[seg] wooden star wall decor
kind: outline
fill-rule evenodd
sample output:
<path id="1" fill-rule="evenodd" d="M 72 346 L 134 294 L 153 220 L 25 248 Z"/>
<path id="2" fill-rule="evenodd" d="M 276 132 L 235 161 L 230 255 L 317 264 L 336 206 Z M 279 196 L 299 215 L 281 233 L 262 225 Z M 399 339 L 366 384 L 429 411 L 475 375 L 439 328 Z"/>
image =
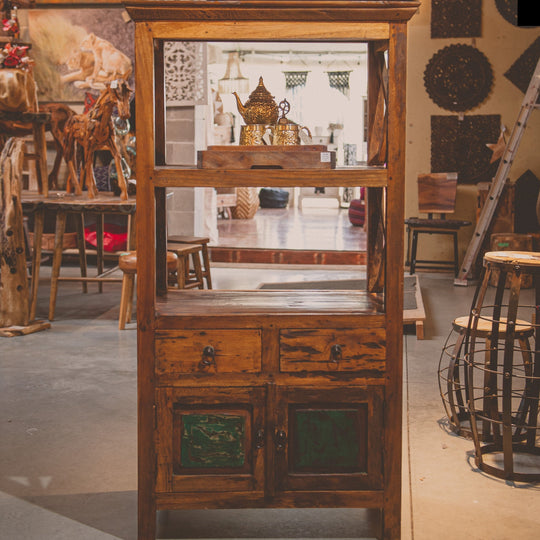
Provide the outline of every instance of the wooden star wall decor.
<path id="1" fill-rule="evenodd" d="M 432 0 L 431 7 L 431 38 L 448 38 L 477 37 L 481 37 L 482 11 L 482 0 Z"/>
<path id="2" fill-rule="evenodd" d="M 462 118 L 458 116 L 436 116 L 431 116 L 431 172 L 458 172 L 458 183 L 471 184 L 486 181 L 490 181 L 494 173 L 495 164 L 490 163 L 493 152 L 486 144 L 495 144 L 499 137 L 501 129 L 501 120 L 500 115 L 469 115 Z"/>
<path id="3" fill-rule="evenodd" d="M 490 164 L 496 162 L 501 158 L 505 151 L 507 142 L 505 137 L 506 127 L 502 125 L 499 137 L 496 143 L 487 143 L 486 146 L 492 151 L 492 155 L 490 160 Z"/>

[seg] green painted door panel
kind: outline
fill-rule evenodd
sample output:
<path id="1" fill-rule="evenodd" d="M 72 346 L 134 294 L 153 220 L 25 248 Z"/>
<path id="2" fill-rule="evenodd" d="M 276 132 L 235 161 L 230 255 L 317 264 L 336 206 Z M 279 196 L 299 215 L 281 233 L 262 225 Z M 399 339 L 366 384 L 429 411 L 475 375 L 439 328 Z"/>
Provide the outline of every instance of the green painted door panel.
<path id="1" fill-rule="evenodd" d="M 367 415 L 367 407 L 360 406 L 356 408 L 325 408 L 309 409 L 292 407 L 291 411 L 294 428 L 292 432 L 293 438 L 291 451 L 289 457 L 289 468 L 291 472 L 335 473 L 350 472 L 364 472 L 366 467 L 366 434 L 365 430 Z"/>
<path id="2" fill-rule="evenodd" d="M 238 415 L 218 414 L 182 414 L 181 454 L 180 463 L 183 468 L 232 468 L 243 467 L 246 459 L 245 452 L 245 446 L 246 418 Z"/>

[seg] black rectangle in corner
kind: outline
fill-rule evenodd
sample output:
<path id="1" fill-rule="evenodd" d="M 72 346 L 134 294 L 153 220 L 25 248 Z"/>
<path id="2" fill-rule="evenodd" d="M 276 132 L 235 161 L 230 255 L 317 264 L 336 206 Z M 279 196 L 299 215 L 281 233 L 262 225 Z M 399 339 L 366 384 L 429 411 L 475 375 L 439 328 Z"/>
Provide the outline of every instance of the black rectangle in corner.
<path id="1" fill-rule="evenodd" d="M 540 26 L 540 5 L 538 0 L 517 0 L 517 22 L 519 27 L 529 27 Z"/>

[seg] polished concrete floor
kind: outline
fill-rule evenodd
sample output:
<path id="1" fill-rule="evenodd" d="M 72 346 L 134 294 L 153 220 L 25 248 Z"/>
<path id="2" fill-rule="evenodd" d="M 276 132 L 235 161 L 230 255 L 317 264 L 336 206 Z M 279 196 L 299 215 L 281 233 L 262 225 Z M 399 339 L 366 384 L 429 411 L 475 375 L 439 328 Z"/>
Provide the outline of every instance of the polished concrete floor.
<path id="1" fill-rule="evenodd" d="M 55 320 L 49 330 L 22 337 L 0 339 L 0 540 L 132 540 L 136 538 L 136 327 L 132 322 L 124 332 L 117 329 L 120 284 L 106 284 L 101 295 L 94 286 L 83 296 L 78 283 L 61 282 Z M 454 317 L 468 314 L 474 287 L 454 287 L 452 275 L 441 273 L 421 273 L 420 280 L 427 317 L 424 340 L 417 340 L 413 329 L 405 329 L 404 344 L 403 487 L 402 538 L 406 540 L 534 540 L 540 535 L 540 485 L 510 483 L 485 475 L 475 467 L 471 441 L 449 434 L 438 390 L 437 369 L 440 354 Z M 374 517 L 362 510 L 187 511 L 160 516 L 160 538 L 370 538 L 366 525 Z M 357 278 L 358 269 L 286 267 L 272 268 L 215 266 L 212 271 L 216 288 L 255 287 L 263 282 L 308 279 Z M 50 269 L 43 268 L 38 305 L 38 318 L 47 317 Z M 65 267 L 62 274 L 76 273 L 76 268 Z"/>
<path id="2" fill-rule="evenodd" d="M 311 250 L 325 250 L 366 251 L 366 233 L 363 227 L 352 226 L 348 216 L 348 208 L 337 208 L 337 201 L 324 201 L 307 199 L 301 209 L 291 206 L 281 209 L 259 208 L 256 213 L 254 219 L 218 219 L 219 240 L 214 244 L 221 247 L 228 246 L 247 248 L 263 247 L 267 249 Z"/>

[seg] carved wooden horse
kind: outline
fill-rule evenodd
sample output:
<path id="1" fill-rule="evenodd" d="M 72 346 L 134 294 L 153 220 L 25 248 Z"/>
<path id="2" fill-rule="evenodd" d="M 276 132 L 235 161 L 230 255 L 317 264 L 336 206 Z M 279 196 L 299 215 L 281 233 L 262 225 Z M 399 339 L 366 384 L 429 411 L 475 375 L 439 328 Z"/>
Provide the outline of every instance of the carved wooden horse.
<path id="1" fill-rule="evenodd" d="M 73 116 L 68 121 L 65 128 L 65 158 L 68 165 L 71 183 L 77 194 L 82 194 L 82 186 L 86 185 L 89 197 L 93 198 L 98 194 L 93 169 L 94 155 L 96 151 L 105 149 L 110 151 L 114 159 L 122 199 L 127 199 L 127 184 L 123 172 L 120 153 L 115 140 L 115 131 L 112 117 L 113 109 L 117 106 L 119 118 L 126 120 L 130 115 L 129 99 L 131 94 L 131 90 L 125 81 L 114 81 L 103 90 L 93 106 L 87 113 Z M 77 178 L 76 163 L 77 145 L 82 151 L 82 156 L 80 182 Z"/>

